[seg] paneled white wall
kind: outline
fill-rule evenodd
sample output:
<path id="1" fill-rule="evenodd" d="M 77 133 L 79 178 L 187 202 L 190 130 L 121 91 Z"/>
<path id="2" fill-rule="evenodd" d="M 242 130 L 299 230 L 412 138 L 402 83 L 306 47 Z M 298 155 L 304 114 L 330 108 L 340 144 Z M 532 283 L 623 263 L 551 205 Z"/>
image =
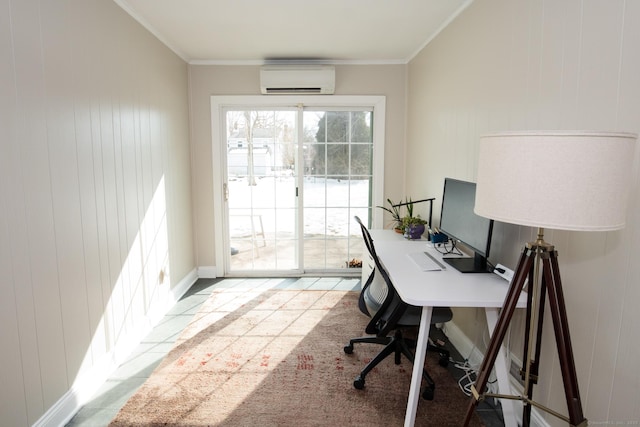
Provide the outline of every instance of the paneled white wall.
<path id="1" fill-rule="evenodd" d="M 477 0 L 409 63 L 409 87 L 407 145 L 407 191 L 411 194 L 429 194 L 440 198 L 445 175 L 474 181 L 476 175 L 478 138 L 485 133 L 507 130 L 545 129 L 585 129 L 640 132 L 640 2 L 633 0 Z M 639 323 L 640 273 L 636 259 L 640 250 L 640 183 L 637 175 L 640 151 L 637 146 L 635 161 L 635 175 L 627 226 L 623 231 L 607 233 L 547 232 L 544 237 L 558 248 L 584 412 L 592 425 L 625 425 L 640 421 L 640 372 L 636 365 L 640 357 Z M 543 403 L 565 412 L 564 396 L 550 320 L 546 320 L 540 382 L 534 396 Z M 532 229 L 500 224 L 495 235 L 493 260 L 514 267 L 523 244 L 534 237 Z M 478 346 L 484 349 L 487 338 L 480 332 L 484 326 L 481 316 L 471 310 L 455 310 L 455 321 Z M 511 350 L 521 358 L 520 325 L 517 321 L 512 335 Z M 552 417 L 546 417 L 550 425 L 567 425 Z M 598 194 L 594 192 L 593 203 L 599 203 Z"/>
<path id="2" fill-rule="evenodd" d="M 110 0 L 0 0 L 0 312 L 0 425 L 25 426 L 34 424 L 64 397 L 86 389 L 117 360 L 116 349 L 124 349 L 149 325 L 153 311 L 166 301 L 174 286 L 194 269 L 191 223 L 187 85 L 187 66 Z"/>

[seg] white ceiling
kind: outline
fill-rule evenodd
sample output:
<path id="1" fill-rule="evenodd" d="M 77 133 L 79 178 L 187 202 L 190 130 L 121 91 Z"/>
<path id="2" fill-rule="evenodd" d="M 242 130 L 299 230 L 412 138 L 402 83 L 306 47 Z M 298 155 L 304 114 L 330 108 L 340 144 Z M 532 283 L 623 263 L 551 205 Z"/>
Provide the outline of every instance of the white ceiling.
<path id="1" fill-rule="evenodd" d="M 113 0 L 183 59 L 192 63 L 262 63 L 272 60 L 301 60 L 341 63 L 406 63 L 474 0 Z"/>

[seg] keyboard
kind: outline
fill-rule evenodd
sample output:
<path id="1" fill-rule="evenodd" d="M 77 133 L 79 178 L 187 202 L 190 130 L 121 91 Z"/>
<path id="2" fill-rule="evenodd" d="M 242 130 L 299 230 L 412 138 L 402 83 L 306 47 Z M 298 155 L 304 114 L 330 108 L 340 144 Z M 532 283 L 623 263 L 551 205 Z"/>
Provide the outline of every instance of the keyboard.
<path id="1" fill-rule="evenodd" d="M 423 271 L 435 271 L 444 270 L 447 268 L 434 257 L 430 254 L 426 252 L 416 252 L 407 254 L 408 257 Z"/>

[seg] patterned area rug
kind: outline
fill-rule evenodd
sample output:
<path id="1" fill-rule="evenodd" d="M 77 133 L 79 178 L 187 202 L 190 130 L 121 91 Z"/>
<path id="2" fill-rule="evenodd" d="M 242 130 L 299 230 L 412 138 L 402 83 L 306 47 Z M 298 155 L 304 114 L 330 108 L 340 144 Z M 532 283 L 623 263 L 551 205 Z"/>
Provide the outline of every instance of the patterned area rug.
<path id="1" fill-rule="evenodd" d="M 169 354 L 111 422 L 111 426 L 320 426 L 340 425 L 363 426 L 402 426 L 404 418 L 412 366 L 405 358 L 400 365 L 395 365 L 392 356 L 383 362 L 367 376 L 365 390 L 356 390 L 352 384 L 359 371 L 382 347 L 370 344 L 356 345 L 353 355 L 344 354 L 343 347 L 351 337 L 361 336 L 368 319 L 357 309 L 357 292 L 293 290 L 239 291 L 215 290 L 182 334 Z M 426 368 L 437 383 L 434 401 L 420 400 L 416 426 L 457 426 L 461 424 L 468 401 L 448 371 L 437 364 L 437 355 L 427 355 Z M 473 426 L 482 425 L 476 416 Z"/>

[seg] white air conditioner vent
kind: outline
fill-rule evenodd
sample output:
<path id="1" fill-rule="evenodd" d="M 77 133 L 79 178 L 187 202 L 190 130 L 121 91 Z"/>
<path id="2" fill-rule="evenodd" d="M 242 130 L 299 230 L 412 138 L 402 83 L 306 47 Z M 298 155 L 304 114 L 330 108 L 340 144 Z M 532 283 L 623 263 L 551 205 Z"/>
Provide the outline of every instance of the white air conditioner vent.
<path id="1" fill-rule="evenodd" d="M 308 65 L 303 66 L 297 65 L 271 65 L 269 66 L 263 66 L 260 71 L 260 85 L 262 94 L 333 94 L 335 89 L 335 69 L 333 66 L 319 65 Z"/>

